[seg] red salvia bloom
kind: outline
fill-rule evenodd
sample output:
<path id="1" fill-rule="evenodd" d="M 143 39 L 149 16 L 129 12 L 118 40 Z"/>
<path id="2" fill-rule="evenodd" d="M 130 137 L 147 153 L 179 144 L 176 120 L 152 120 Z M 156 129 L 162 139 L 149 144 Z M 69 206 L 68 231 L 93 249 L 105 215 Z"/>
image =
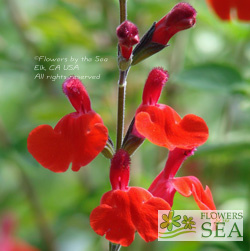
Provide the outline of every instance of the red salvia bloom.
<path id="1" fill-rule="evenodd" d="M 16 226 L 15 221 L 12 215 L 8 214 L 10 215 L 5 215 L 2 219 L 1 225 L 0 228 L 0 250 L 3 251 L 39 251 L 38 249 L 30 245 L 24 241 L 16 238 L 14 236 L 15 224 Z"/>
<path id="2" fill-rule="evenodd" d="M 158 210 L 169 210 L 170 208 L 169 204 L 162 199 L 154 197 L 151 193 L 144 189 L 139 187 L 129 187 L 127 191 L 119 190 L 113 190 L 104 194 L 101 200 L 101 205 L 93 210 L 90 216 L 90 225 L 96 233 L 102 236 L 106 233 L 106 239 L 114 243 L 124 246 L 128 246 L 133 242 L 135 231 L 137 231 L 142 238 L 147 242 L 157 239 L 158 235 L 157 227 L 158 221 Z"/>
<path id="3" fill-rule="evenodd" d="M 177 190 L 181 194 L 186 197 L 193 196 L 197 204 L 201 210 L 216 210 L 211 192 L 207 185 L 204 191 L 202 184 L 196 177 L 192 176 L 182 177 L 175 178 L 175 176 L 180 167 L 183 162 L 188 156 L 192 155 L 195 149 L 188 150 L 177 148 L 173 149 L 175 150 L 169 152 L 169 156 L 164 169 L 156 178 L 148 189 L 154 196 L 162 198 L 168 202 L 172 207 L 174 196 Z"/>
<path id="4" fill-rule="evenodd" d="M 137 26 L 131 22 L 126 20 L 122 24 L 118 26 L 116 31 L 119 42 L 120 50 L 121 48 L 121 53 L 124 58 L 128 60 L 130 58 L 132 51 L 133 46 L 139 42 L 139 38 Z"/>
<path id="5" fill-rule="evenodd" d="M 63 83 L 63 91 L 69 99 L 76 111 L 65 116 L 58 122 L 54 129 L 48 125 L 41 125 L 32 130 L 28 138 L 27 145 L 29 151 L 40 164 L 54 172 L 65 172 L 68 168 L 70 163 L 72 162 L 72 171 L 78 171 L 83 166 L 87 165 L 90 162 L 102 151 L 106 144 L 108 137 L 108 133 L 107 129 L 103 124 L 101 117 L 97 113 L 91 109 L 91 103 L 87 92 L 80 80 L 73 76 L 72 76 Z"/>
<path id="6" fill-rule="evenodd" d="M 207 0 L 207 2 L 212 8 L 219 17 L 223 20 L 230 20 L 233 16 L 233 18 L 237 18 L 242 21 L 250 21 L 250 1 L 248 0 Z"/>
<path id="7" fill-rule="evenodd" d="M 168 78 L 167 72 L 160 68 L 155 68 L 150 72 L 144 88 L 142 103 L 139 107 L 136 112 L 134 129 L 132 133 L 139 137 L 145 137 L 154 144 L 165 147 L 172 151 L 176 147 L 186 149 L 191 149 L 204 143 L 208 137 L 208 128 L 204 120 L 196 115 L 190 114 L 186 115 L 183 119 L 170 107 L 166 105 L 157 103 L 163 86 Z"/>
<path id="8" fill-rule="evenodd" d="M 127 152 L 121 149 L 116 153 L 111 162 L 110 179 L 112 187 L 112 190 L 104 194 L 101 200 L 101 205 L 93 210 L 90 216 L 90 224 L 94 231 L 101 236 L 105 235 L 106 239 L 112 242 L 124 246 L 128 246 L 133 242 L 135 231 L 138 231 L 139 235 L 146 241 L 152 241 L 156 239 L 158 234 L 157 228 L 158 220 L 158 210 L 169 210 L 170 208 L 169 204 L 161 198 L 156 198 L 145 189 L 138 187 L 128 187 L 130 158 Z"/>
<path id="9" fill-rule="evenodd" d="M 155 28 L 152 39 L 151 41 L 157 43 L 161 44 L 166 45 L 172 36 L 178 32 L 192 27 L 196 22 L 196 11 L 192 6 L 187 3 L 179 3 L 165 16 L 159 21 L 156 23 Z"/>

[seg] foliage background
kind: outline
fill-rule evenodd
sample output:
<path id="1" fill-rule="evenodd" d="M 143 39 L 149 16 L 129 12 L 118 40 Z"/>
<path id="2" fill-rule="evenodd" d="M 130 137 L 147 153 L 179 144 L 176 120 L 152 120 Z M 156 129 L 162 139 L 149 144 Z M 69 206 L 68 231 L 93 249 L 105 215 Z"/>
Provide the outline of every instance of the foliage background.
<path id="1" fill-rule="evenodd" d="M 56 174 L 40 166 L 27 151 L 26 142 L 29 132 L 35 127 L 41 124 L 55 125 L 60 118 L 73 110 L 61 90 L 62 79 L 54 81 L 34 79 L 37 73 L 44 73 L 33 69 L 39 63 L 33 57 L 42 55 L 52 58 L 77 57 L 84 56 L 93 58 L 97 56 L 108 58 L 108 62 L 83 62 L 79 64 L 80 70 L 66 70 L 47 71 L 45 75 L 101 75 L 101 80 L 83 80 L 91 97 L 93 109 L 101 115 L 110 132 L 111 137 L 115 140 L 117 85 L 118 74 L 116 58 L 117 43 L 115 31 L 119 21 L 119 9 L 118 0 L 27 0 L 20 1 L 6 0 L 0 2 L 0 215 L 11 211 L 18 220 L 16 235 L 43 250 L 51 250 L 52 243 L 60 251 L 107 250 L 108 245 L 107 241 L 94 233 L 89 225 L 89 215 L 92 209 L 98 205 L 102 194 L 110 189 L 108 174 L 109 161 L 100 155 L 90 164 L 76 174 L 69 169 L 66 173 Z M 250 142 L 250 25 L 234 21 L 230 23 L 220 21 L 210 10 L 204 1 L 189 1 L 198 11 L 196 28 L 179 33 L 170 42 L 171 46 L 131 69 L 128 80 L 126 111 L 126 126 L 128 126 L 141 99 L 142 89 L 148 73 L 153 67 L 162 66 L 170 72 L 170 79 L 164 91 L 160 101 L 172 106 L 182 117 L 188 113 L 193 113 L 204 118 L 210 129 L 209 141 L 197 151 L 195 155 L 184 164 L 178 175 L 196 175 L 205 184 L 210 186 L 218 209 L 243 209 L 245 222 L 244 235 L 244 242 L 162 242 L 145 243 L 137 236 L 133 244 L 125 250 L 211 250 L 249 250 L 249 212 L 250 184 L 249 180 Z M 155 146 L 146 141 L 133 157 L 130 184 L 147 188 L 164 165 L 168 151 Z M 179 1 L 147 0 L 128 0 L 128 19 L 137 24 L 141 37 L 155 20 L 159 20 L 164 15 Z M 174 202 L 174 209 L 198 209 L 192 198 L 186 198 L 176 195 Z M 41 62 L 48 68 L 50 63 Z"/>

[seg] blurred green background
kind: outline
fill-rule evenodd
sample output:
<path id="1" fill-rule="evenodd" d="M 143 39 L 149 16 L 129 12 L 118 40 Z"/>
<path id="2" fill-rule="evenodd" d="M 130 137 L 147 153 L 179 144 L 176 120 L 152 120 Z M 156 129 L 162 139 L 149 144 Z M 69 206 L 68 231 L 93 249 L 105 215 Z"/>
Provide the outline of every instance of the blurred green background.
<path id="1" fill-rule="evenodd" d="M 97 206 L 103 193 L 110 190 L 109 177 L 109 161 L 100 154 L 93 162 L 76 173 L 69 170 L 65 173 L 56 174 L 40 166 L 27 151 L 26 141 L 30 130 L 41 124 L 49 124 L 55 126 L 60 118 L 73 110 L 61 90 L 62 79 L 50 80 L 46 76 L 93 75 L 100 75 L 100 79 L 83 80 L 91 98 L 93 109 L 100 114 L 109 130 L 111 138 L 115 141 L 118 69 L 116 60 L 117 42 L 115 31 L 119 21 L 119 0 L 26 0 L 20 1 L 6 0 L 0 2 L 0 216 L 7 212 L 12 212 L 18 220 L 16 236 L 43 250 L 53 251 L 53 246 L 60 251 L 108 250 L 108 242 L 102 237 L 95 234 L 89 225 L 89 213 Z M 189 1 L 198 11 L 196 27 L 180 33 L 170 40 L 170 47 L 135 66 L 129 71 L 126 106 L 126 127 L 130 123 L 136 108 L 141 102 L 142 89 L 149 72 L 153 67 L 161 66 L 170 72 L 170 79 L 164 90 L 160 101 L 173 107 L 182 116 L 191 112 L 204 118 L 210 130 L 209 140 L 183 166 L 177 176 L 196 175 L 202 182 L 203 186 L 209 185 L 211 189 L 218 209 L 244 209 L 244 242 L 162 242 L 144 243 L 137 234 L 132 245 L 124 250 L 166 250 L 177 251 L 186 249 L 192 251 L 249 250 L 250 146 L 250 25 L 234 21 L 230 23 L 220 21 L 207 6 L 204 0 Z M 167 150 L 155 146 L 146 141 L 132 158 L 130 185 L 148 188 L 154 178 L 164 166 L 167 155 Z M 166 14 L 179 1 L 147 0 L 128 0 L 128 18 L 137 25 L 141 36 L 156 21 Z M 36 56 L 45 56 L 49 58 L 93 58 L 93 62 L 65 63 L 38 61 Z M 192 197 L 188 198 L 176 195 L 174 202 L 174 209 L 198 209 Z M 79 65 L 79 69 L 63 70 L 64 65 Z M 94 62 L 96 56 L 107 58 L 107 62 Z M 61 69 L 49 70 L 50 65 L 60 65 Z M 34 69 L 43 65 L 48 71 Z M 44 74 L 44 79 L 39 79 L 37 74 Z"/>

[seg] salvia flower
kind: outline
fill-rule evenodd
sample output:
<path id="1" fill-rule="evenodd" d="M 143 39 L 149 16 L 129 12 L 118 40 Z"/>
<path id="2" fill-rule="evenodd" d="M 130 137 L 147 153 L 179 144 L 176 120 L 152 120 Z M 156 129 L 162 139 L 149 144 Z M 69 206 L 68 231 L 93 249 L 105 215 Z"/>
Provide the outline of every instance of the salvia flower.
<path id="1" fill-rule="evenodd" d="M 133 241 L 136 230 L 142 238 L 147 242 L 157 239 L 158 231 L 157 227 L 158 221 L 158 210 L 169 210 L 170 208 L 169 204 L 165 201 L 163 199 L 154 197 L 151 193 L 144 189 L 139 187 L 128 187 L 129 175 L 129 165 L 130 161 L 128 153 L 123 150 L 119 150 L 111 161 L 111 165 L 110 178 L 112 186 L 112 190 L 106 193 L 102 196 L 101 203 L 98 207 L 93 210 L 90 216 L 90 224 L 94 231 L 101 236 L 105 235 L 106 239 L 114 243 L 124 246 L 129 246 Z"/>
<path id="2" fill-rule="evenodd" d="M 135 231 L 137 231 L 142 238 L 147 242 L 157 240 L 158 230 L 157 232 L 158 216 L 158 210 L 169 210 L 170 206 L 163 199 L 155 197 L 145 189 L 138 187 L 130 187 L 127 191 L 115 190 L 110 191 L 104 194 L 101 200 L 101 205 L 93 210 L 90 216 L 90 225 L 96 233 L 102 236 L 105 234 L 106 239 L 114 243 L 124 246 L 128 246 L 133 242 Z"/>
<path id="3" fill-rule="evenodd" d="M 118 26 L 116 31 L 119 42 L 119 44 L 122 56 L 127 60 L 130 58 L 132 51 L 133 46 L 139 42 L 139 38 L 137 26 L 131 22 L 126 20 L 122 24 Z"/>
<path id="4" fill-rule="evenodd" d="M 250 21 L 250 1 L 248 0 L 207 0 L 207 2 L 212 8 L 219 17 L 223 20 L 229 20 L 232 18 L 236 18 L 242 21 Z"/>
<path id="5" fill-rule="evenodd" d="M 154 23 L 150 29 L 146 33 L 142 38 L 139 44 L 135 48 L 133 52 L 133 58 L 132 65 L 136 64 L 148 57 L 160 51 L 166 47 L 170 38 L 178 32 L 189 28 L 193 27 L 196 22 L 196 10 L 192 6 L 187 3 L 178 3 L 170 12 L 159 21 Z"/>
<path id="6" fill-rule="evenodd" d="M 28 138 L 27 145 L 29 151 L 40 164 L 54 172 L 65 172 L 72 162 L 72 171 L 78 171 L 81 167 L 86 165 L 90 162 L 102 151 L 106 144 L 108 137 L 108 131 L 101 118 L 96 112 L 92 110 L 90 100 L 87 91 L 78 78 L 71 76 L 63 84 L 63 91 L 66 95 L 76 111 L 65 116 L 58 122 L 54 129 L 49 125 L 41 125 L 32 130 Z"/>
<path id="7" fill-rule="evenodd" d="M 144 90 L 142 98 L 142 104 L 145 104 L 156 105 L 161 94 L 162 89 L 167 81 L 168 79 L 168 72 L 159 67 L 160 68 L 155 68 L 150 72 L 144 88 Z M 127 132 L 126 136 L 124 140 L 123 148 L 131 154 L 133 154 L 136 149 L 143 143 L 144 139 L 144 137 L 140 134 L 138 132 L 135 127 L 135 119 L 133 119 Z"/>
<path id="8" fill-rule="evenodd" d="M 167 72 L 160 68 L 155 68 L 150 72 L 143 91 L 143 96 L 142 103 L 139 107 L 136 112 L 133 134 L 139 137 L 146 138 L 154 144 L 165 147 L 172 151 L 176 147 L 186 149 L 191 149 L 203 144 L 208 139 L 208 128 L 204 120 L 196 115 L 190 114 L 187 115 L 182 119 L 174 109 L 166 105 L 157 103 L 164 84 L 168 78 Z"/>
<path id="9" fill-rule="evenodd" d="M 151 185 L 148 189 L 154 196 L 162 198 L 166 201 L 172 206 L 175 193 L 178 192 L 182 195 L 186 197 L 193 196 L 198 206 L 201 210 L 216 210 L 216 209 L 211 192 L 207 185 L 204 191 L 202 184 L 196 177 L 192 176 L 182 177 L 174 177 L 185 159 L 189 156 L 193 154 L 195 149 L 188 150 L 177 148 L 173 149 L 175 150 L 169 152 L 169 155 L 165 167 L 159 175 L 155 179 Z"/>

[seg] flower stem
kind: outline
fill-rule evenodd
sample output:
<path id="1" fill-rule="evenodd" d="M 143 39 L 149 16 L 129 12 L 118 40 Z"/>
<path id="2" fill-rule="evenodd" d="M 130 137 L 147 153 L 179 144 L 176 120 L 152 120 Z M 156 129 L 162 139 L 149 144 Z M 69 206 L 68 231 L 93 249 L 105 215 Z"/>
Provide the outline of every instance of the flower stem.
<path id="1" fill-rule="evenodd" d="M 118 150 L 121 148 L 123 139 L 124 127 L 124 121 L 125 103 L 126 84 L 126 81 L 127 71 L 120 71 L 120 73 L 118 85 L 118 105 L 117 124 L 117 137 L 116 150 Z"/>
<path id="2" fill-rule="evenodd" d="M 125 103 L 126 83 L 126 79 L 128 71 L 129 70 L 124 70 L 124 71 L 120 69 L 119 73 L 118 90 L 118 106 L 117 121 L 117 125 L 116 150 L 120 149 L 122 145 L 124 129 L 124 121 Z M 124 22 L 127 18 L 127 0 L 119 0 L 120 4 L 120 23 Z M 119 60 L 120 53 L 119 48 L 118 51 L 118 58 Z"/>
<path id="3" fill-rule="evenodd" d="M 121 245 L 110 242 L 109 243 L 109 251 L 119 251 L 121 247 Z"/>
<path id="4" fill-rule="evenodd" d="M 119 0 L 120 4 L 120 24 L 123 22 L 127 19 L 127 0 Z"/>

